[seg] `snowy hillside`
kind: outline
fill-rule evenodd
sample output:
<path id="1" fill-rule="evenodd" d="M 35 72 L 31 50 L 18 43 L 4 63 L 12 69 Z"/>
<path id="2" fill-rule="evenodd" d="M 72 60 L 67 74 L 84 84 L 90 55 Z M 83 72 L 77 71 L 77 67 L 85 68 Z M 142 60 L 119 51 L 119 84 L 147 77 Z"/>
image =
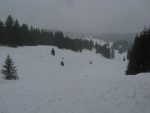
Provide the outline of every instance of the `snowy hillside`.
<path id="1" fill-rule="evenodd" d="M 85 36 L 84 39 L 89 40 L 91 40 L 95 43 L 102 45 L 102 46 L 106 44 L 109 44 L 110 48 L 112 46 L 113 42 L 107 42 L 101 39 L 97 39 L 92 37 L 93 36 Z"/>
<path id="2" fill-rule="evenodd" d="M 75 38 L 80 39 L 91 40 L 95 43 L 99 44 L 103 46 L 105 44 L 109 44 L 110 48 L 112 46 L 113 42 L 111 41 L 112 42 L 108 41 L 105 41 L 101 39 L 94 38 L 93 36 L 88 35 L 84 35 L 80 36 L 76 35 L 70 36 L 69 34 L 70 38 L 75 39 Z"/>
<path id="3" fill-rule="evenodd" d="M 56 55 L 52 57 L 51 52 L 52 46 L 37 46 L 35 47 L 22 47 L 14 48 L 4 47 L 0 47 L 0 70 L 8 53 L 16 64 L 18 71 L 19 80 L 14 80 L 8 81 L 0 79 L 0 113 L 150 113 L 150 78 L 149 73 L 141 74 L 134 76 L 124 76 L 127 62 L 123 62 L 118 56 L 115 60 L 104 59 L 100 54 L 95 54 L 94 52 L 85 50 L 81 53 L 74 52 L 69 50 L 62 50 L 55 48 Z M 60 63 L 63 59 L 64 63 L 64 67 L 61 66 Z M 92 61 L 92 64 L 89 63 Z"/>
<path id="4" fill-rule="evenodd" d="M 87 37 L 87 38 L 84 39 L 91 40 L 95 43 L 97 43 L 101 45 L 108 44 L 109 44 L 109 43 L 103 40 L 92 38 Z"/>

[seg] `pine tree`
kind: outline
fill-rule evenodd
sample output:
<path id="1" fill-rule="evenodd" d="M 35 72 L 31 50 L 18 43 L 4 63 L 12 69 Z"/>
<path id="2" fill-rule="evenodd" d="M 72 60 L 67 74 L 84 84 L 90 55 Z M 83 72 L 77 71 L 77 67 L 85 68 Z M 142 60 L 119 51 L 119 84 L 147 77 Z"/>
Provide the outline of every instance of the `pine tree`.
<path id="1" fill-rule="evenodd" d="M 64 66 L 64 62 L 62 60 L 61 62 L 61 66 Z"/>
<path id="2" fill-rule="evenodd" d="M 90 64 L 92 64 L 92 61 L 90 61 Z"/>
<path id="3" fill-rule="evenodd" d="M 1 71 L 4 76 L 3 77 L 4 79 L 9 80 L 13 80 L 18 79 L 17 70 L 15 66 L 14 67 L 14 63 L 9 55 L 8 55 L 5 61 L 5 65 L 3 66 L 2 71 Z"/>
<path id="4" fill-rule="evenodd" d="M 5 38 L 5 43 L 10 46 L 14 46 L 13 42 L 14 44 L 13 35 L 13 31 L 14 21 L 11 15 L 10 14 L 7 18 L 5 24 L 6 25 L 5 29 L 6 27 L 5 32 L 6 38 L 5 36 L 6 40 Z"/>
<path id="5" fill-rule="evenodd" d="M 51 53 L 54 57 L 55 56 L 55 52 L 54 48 L 52 48 Z"/>
<path id="6" fill-rule="evenodd" d="M 13 32 L 14 38 L 13 36 L 14 40 L 13 38 L 14 44 L 14 46 L 22 46 L 23 44 L 22 40 L 21 39 L 21 30 L 20 25 L 18 21 L 19 20 L 15 20 L 14 27 L 13 28 Z"/>
<path id="7" fill-rule="evenodd" d="M 4 43 L 3 42 L 3 38 L 4 26 L 2 21 L 0 19 L 0 44 Z"/>
<path id="8" fill-rule="evenodd" d="M 131 52 L 131 49 L 129 49 L 127 53 L 127 60 L 129 60 Z"/>
<path id="9" fill-rule="evenodd" d="M 10 14 L 7 18 L 5 24 L 7 29 L 8 28 L 9 29 L 13 27 L 14 23 L 14 21 L 11 15 Z"/>
<path id="10" fill-rule="evenodd" d="M 123 59 L 124 63 L 126 59 L 125 58 L 124 56 Z"/>
<path id="11" fill-rule="evenodd" d="M 111 51 L 111 58 L 114 59 L 115 55 L 115 53 L 113 49 Z"/>

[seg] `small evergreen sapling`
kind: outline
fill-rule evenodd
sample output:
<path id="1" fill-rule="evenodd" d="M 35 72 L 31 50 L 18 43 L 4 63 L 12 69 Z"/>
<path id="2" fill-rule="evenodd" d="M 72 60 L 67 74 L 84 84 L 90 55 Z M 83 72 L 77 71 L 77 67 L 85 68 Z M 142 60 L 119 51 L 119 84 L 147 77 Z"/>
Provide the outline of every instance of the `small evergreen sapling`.
<path id="1" fill-rule="evenodd" d="M 54 57 L 55 56 L 55 52 L 54 48 L 52 48 L 51 53 Z"/>
<path id="2" fill-rule="evenodd" d="M 62 60 L 61 62 L 61 66 L 64 66 L 64 62 Z"/>
<path id="3" fill-rule="evenodd" d="M 14 80 L 18 79 L 17 70 L 15 66 L 14 67 L 14 62 L 12 60 L 9 55 L 8 55 L 5 61 L 5 65 L 4 63 L 3 67 L 1 71 L 4 76 L 3 77 L 4 79 L 9 80 Z"/>
<path id="4" fill-rule="evenodd" d="M 124 63 L 126 59 L 124 56 L 123 59 Z"/>
<path id="5" fill-rule="evenodd" d="M 92 64 L 92 61 L 90 61 L 90 64 Z"/>

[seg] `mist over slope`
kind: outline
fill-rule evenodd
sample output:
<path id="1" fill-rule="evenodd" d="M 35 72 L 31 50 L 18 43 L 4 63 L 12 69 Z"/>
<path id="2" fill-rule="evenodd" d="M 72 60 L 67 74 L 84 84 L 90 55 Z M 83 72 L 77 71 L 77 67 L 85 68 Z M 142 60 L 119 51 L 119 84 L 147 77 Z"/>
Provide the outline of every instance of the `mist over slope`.
<path id="1" fill-rule="evenodd" d="M 83 33 L 76 32 L 75 34 L 75 32 L 71 32 L 63 31 L 65 35 L 70 37 L 73 38 L 78 38 L 76 37 L 81 38 L 87 38 L 85 37 L 92 38 L 106 41 L 107 42 L 114 42 L 120 40 L 125 40 L 129 42 L 129 43 L 134 41 L 134 39 L 137 33 L 112 33 L 98 34 Z"/>
<path id="2" fill-rule="evenodd" d="M 114 34 L 107 34 L 95 35 L 94 38 L 101 39 L 107 41 L 114 41 L 112 42 L 120 40 L 125 40 L 129 42 L 133 42 L 136 35 L 136 33 L 120 34 L 116 34 L 118 33 Z"/>

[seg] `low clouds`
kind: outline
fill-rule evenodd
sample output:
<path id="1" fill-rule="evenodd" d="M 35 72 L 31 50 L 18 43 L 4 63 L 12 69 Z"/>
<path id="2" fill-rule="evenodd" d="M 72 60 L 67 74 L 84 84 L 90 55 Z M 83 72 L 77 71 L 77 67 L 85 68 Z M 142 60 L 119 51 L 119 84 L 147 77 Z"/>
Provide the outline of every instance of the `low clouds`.
<path id="1" fill-rule="evenodd" d="M 57 29 L 60 29 L 66 31 L 84 32 L 97 33 L 121 33 L 134 32 L 138 32 L 143 29 L 144 26 L 150 24 L 150 17 L 149 13 L 150 11 L 149 4 L 149 0 L 10 0 L 0 0 L 1 1 L 0 8 L 0 18 L 4 19 L 5 18 L 6 18 L 8 14 L 12 14 L 15 18 L 17 18 L 22 22 L 38 27 Z"/>

